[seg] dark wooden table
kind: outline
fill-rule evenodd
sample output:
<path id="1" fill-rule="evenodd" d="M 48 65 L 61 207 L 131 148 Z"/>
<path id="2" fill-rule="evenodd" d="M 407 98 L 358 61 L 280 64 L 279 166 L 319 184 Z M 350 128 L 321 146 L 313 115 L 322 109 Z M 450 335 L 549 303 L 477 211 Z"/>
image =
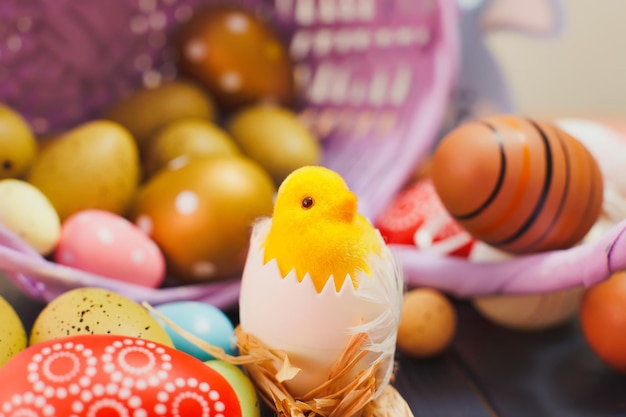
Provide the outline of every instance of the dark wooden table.
<path id="1" fill-rule="evenodd" d="M 416 417 L 460 417 L 464 416 L 479 417 L 499 416 L 520 417 L 560 416 L 577 417 L 626 416 L 626 376 L 615 373 L 598 360 L 583 340 L 576 319 L 556 329 L 528 333 L 504 329 L 485 320 L 467 302 L 455 302 L 459 318 L 457 333 L 453 345 L 445 354 L 426 360 L 415 360 L 398 355 L 399 367 L 395 385 L 408 402 Z M 22 294 L 5 278 L 0 275 L 0 293 L 18 312 L 26 327 L 30 327 L 44 304 Z"/>

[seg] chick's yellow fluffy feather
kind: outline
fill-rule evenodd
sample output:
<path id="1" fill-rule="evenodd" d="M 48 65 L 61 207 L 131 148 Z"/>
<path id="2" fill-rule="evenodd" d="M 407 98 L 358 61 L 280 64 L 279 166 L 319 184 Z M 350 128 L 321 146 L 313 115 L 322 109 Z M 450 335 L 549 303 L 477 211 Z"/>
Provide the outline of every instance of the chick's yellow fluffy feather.
<path id="1" fill-rule="evenodd" d="M 381 244 L 376 231 L 368 221 L 358 213 L 357 198 L 349 189 L 342 177 L 334 171 L 318 166 L 306 166 L 295 171 L 285 179 L 279 188 L 274 207 L 271 229 L 263 246 L 265 250 L 264 259 L 266 263 L 275 258 L 282 276 L 286 276 L 290 271 L 295 270 L 298 280 L 302 281 L 308 272 L 318 293 L 322 291 L 329 279 L 333 278 L 336 291 L 340 291 L 346 279 L 350 279 L 354 288 L 358 288 L 357 271 L 363 271 L 370 276 L 371 272 L 368 262 L 369 256 L 380 254 Z"/>

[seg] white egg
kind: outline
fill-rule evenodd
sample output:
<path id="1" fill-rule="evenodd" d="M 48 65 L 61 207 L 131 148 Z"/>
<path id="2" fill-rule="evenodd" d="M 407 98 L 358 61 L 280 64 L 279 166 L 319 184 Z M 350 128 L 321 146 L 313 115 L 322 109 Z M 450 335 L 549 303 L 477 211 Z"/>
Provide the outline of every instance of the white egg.
<path id="1" fill-rule="evenodd" d="M 0 223 L 17 235 L 42 255 L 47 255 L 53 250 L 59 238 L 61 227 L 59 216 L 47 198 L 39 189 L 24 181 L 16 179 L 5 179 L 0 181 Z"/>

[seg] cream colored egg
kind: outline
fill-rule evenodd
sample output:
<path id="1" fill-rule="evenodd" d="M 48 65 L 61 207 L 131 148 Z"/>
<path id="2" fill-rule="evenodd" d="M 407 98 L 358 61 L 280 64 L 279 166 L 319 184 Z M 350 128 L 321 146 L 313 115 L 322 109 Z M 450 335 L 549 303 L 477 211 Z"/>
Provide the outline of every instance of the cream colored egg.
<path id="1" fill-rule="evenodd" d="M 294 270 L 282 278 L 275 260 L 264 264 L 263 251 L 260 244 L 267 233 L 270 223 L 268 218 L 264 223 L 258 223 L 255 229 L 242 279 L 240 298 L 240 321 L 242 331 L 253 335 L 272 348 L 286 352 L 291 364 L 301 369 L 300 373 L 284 384 L 292 395 L 301 396 L 328 380 L 329 370 L 342 353 L 353 335 L 359 332 L 359 325 L 379 324 L 372 337 L 375 344 L 385 341 L 391 343 L 394 350 L 397 321 L 378 321 L 390 307 L 374 300 L 373 294 L 382 294 L 385 290 L 383 280 L 360 276 L 359 286 L 356 290 L 347 279 L 340 291 L 336 292 L 333 280 L 329 280 L 321 292 L 317 293 L 311 279 L 306 275 L 302 282 L 298 282 Z M 346 381 L 352 380 L 358 371 L 364 369 L 381 356 L 380 352 L 369 351 L 354 370 L 346 376 Z M 388 355 L 381 364 L 380 370 L 389 374 L 381 379 L 384 385 L 388 380 L 393 364 L 393 355 Z"/>
<path id="2" fill-rule="evenodd" d="M 139 304 L 128 298 L 114 292 L 100 288 L 84 287 L 68 291 L 53 299 L 40 313 L 36 319 L 31 330 L 29 341 L 31 345 L 44 341 L 66 336 L 86 334 L 112 334 L 130 336 L 149 340 L 173 347 L 173 343 L 165 330 L 151 314 Z"/>
<path id="3" fill-rule="evenodd" d="M 456 312 L 452 304 L 445 295 L 435 289 L 425 288 L 418 288 L 410 291 L 405 295 L 403 305 L 398 332 L 397 344 L 399 349 L 408 356 L 420 358 L 430 357 L 439 354 L 447 348 L 455 335 L 457 320 Z"/>
<path id="4" fill-rule="evenodd" d="M 479 313 L 497 325 L 518 330 L 536 331 L 554 327 L 564 323 L 569 320 L 577 313 L 584 288 L 574 287 L 566 289 L 539 294 L 521 295 L 498 295 L 473 299 L 473 304 Z M 470 255 L 471 260 L 477 262 L 485 262 L 502 261 L 512 256 L 482 243 L 477 243 Z"/>
<path id="5" fill-rule="evenodd" d="M 0 368 L 15 355 L 23 350 L 26 346 L 26 333 L 22 323 L 19 317 L 11 305 L 0 295 Z"/>
<path id="6" fill-rule="evenodd" d="M 42 255 L 47 255 L 53 250 L 60 236 L 60 220 L 56 211 L 47 198 L 39 189 L 24 181 L 16 179 L 5 179 L 0 181 L 0 223 L 16 234 Z"/>

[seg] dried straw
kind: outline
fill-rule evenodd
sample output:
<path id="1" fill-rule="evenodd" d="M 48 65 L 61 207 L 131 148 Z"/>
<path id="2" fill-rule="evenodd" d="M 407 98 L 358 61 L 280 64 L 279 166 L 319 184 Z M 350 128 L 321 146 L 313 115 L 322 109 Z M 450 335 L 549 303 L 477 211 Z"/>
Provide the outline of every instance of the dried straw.
<path id="1" fill-rule="evenodd" d="M 368 336 L 364 333 L 355 334 L 350 340 L 344 351 L 332 367 L 327 381 L 301 397 L 295 397 L 290 394 L 284 383 L 295 377 L 302 370 L 292 365 L 286 353 L 271 348 L 254 336 L 243 331 L 239 325 L 235 330 L 240 355 L 236 356 L 229 355 L 222 349 L 206 342 L 178 326 L 147 303 L 143 303 L 144 306 L 183 337 L 216 358 L 237 365 L 242 365 L 253 382 L 261 399 L 276 412 L 278 417 L 414 417 L 404 399 L 391 385 L 387 385 L 378 397 L 374 398 L 377 385 L 376 372 L 381 362 L 374 362 L 367 368 L 361 371 L 346 384 L 344 376 L 351 371 L 367 352 L 364 348 Z"/>

